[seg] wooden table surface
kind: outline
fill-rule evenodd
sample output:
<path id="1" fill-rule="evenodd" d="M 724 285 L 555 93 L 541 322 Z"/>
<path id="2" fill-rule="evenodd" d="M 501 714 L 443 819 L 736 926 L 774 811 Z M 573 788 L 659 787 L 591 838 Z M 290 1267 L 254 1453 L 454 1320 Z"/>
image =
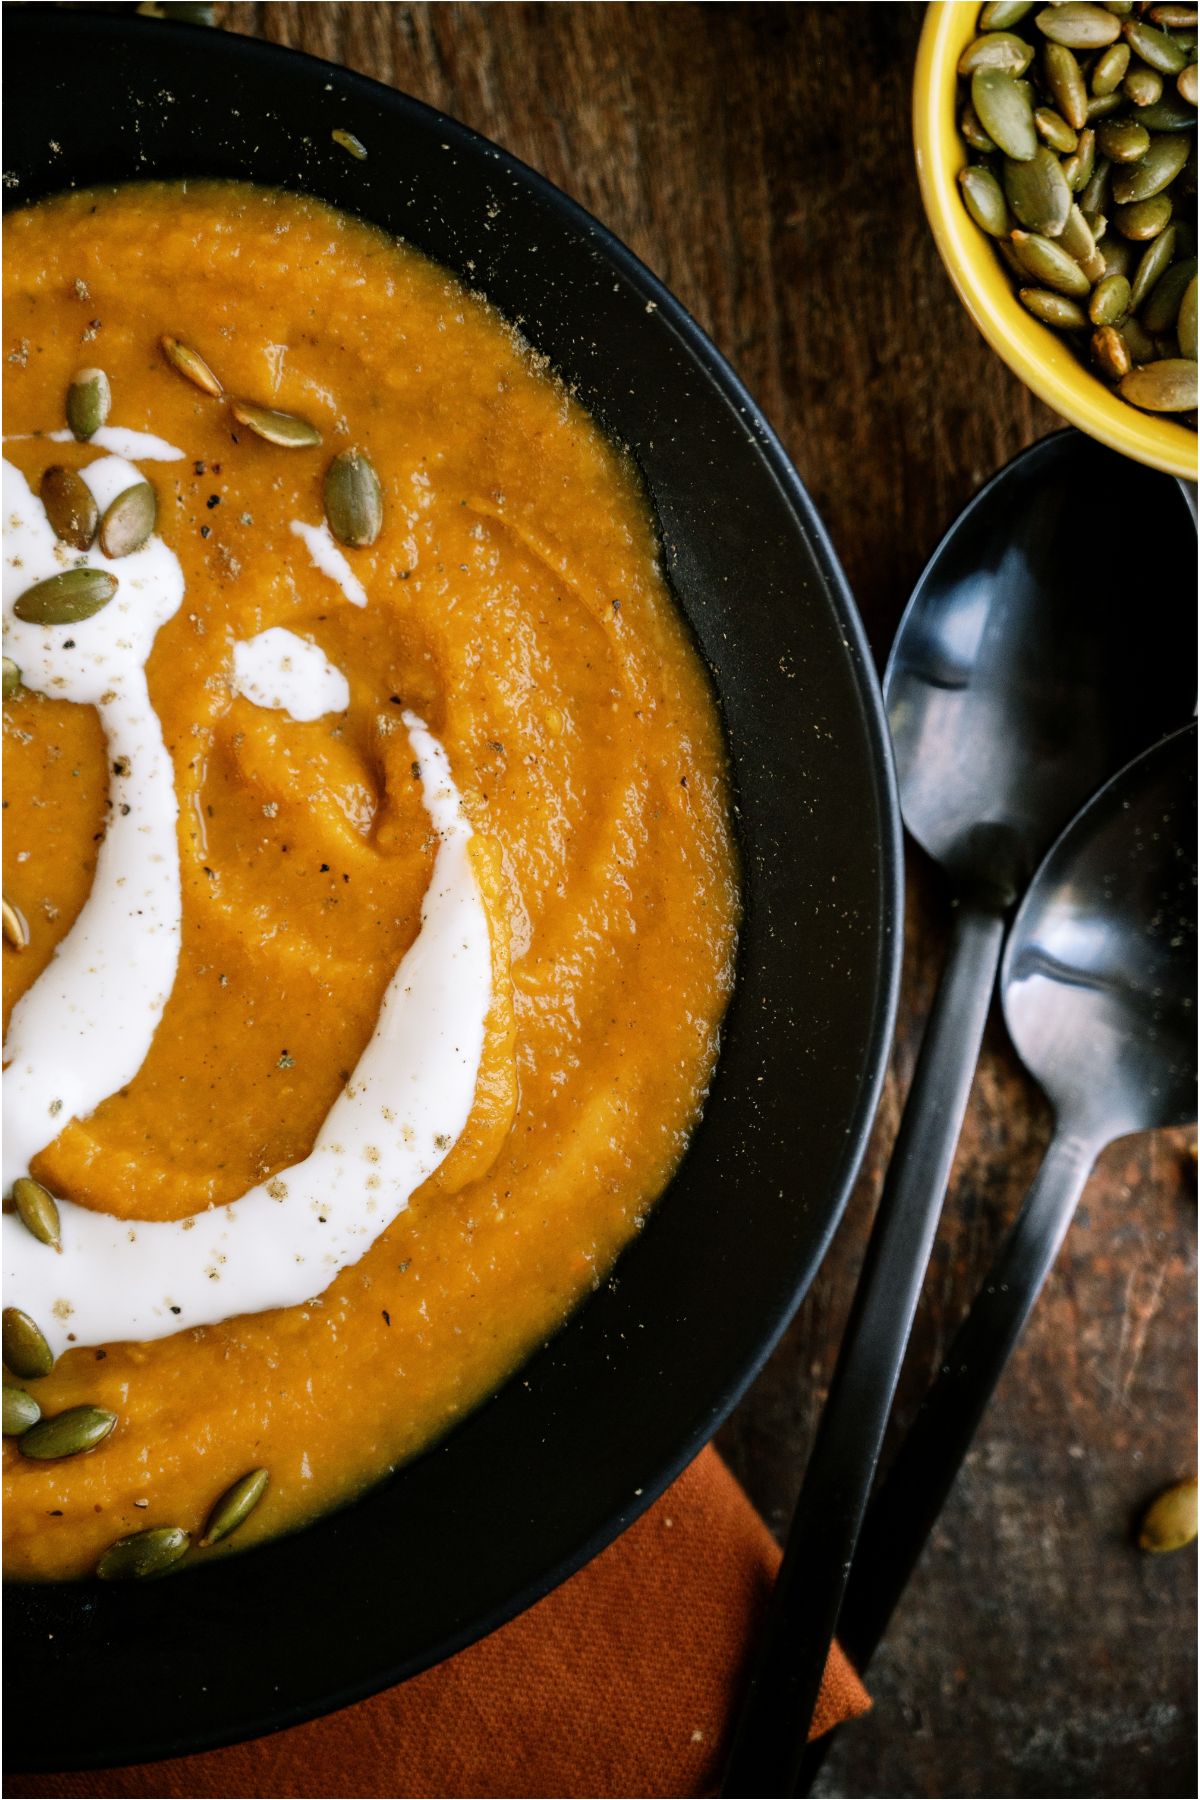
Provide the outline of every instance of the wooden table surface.
<path id="1" fill-rule="evenodd" d="M 225 6 L 224 25 L 325 55 L 420 97 L 492 137 L 559 184 L 615 230 L 676 293 L 731 360 L 780 434 L 831 532 L 881 663 L 913 580 L 946 524 L 989 474 L 1057 422 L 990 353 L 958 305 L 923 222 L 909 142 L 909 88 L 921 8 L 907 4 L 277 4 Z M 821 1775 L 820 1793 L 847 1795 L 1175 1795 L 1195 1792 L 1195 1557 L 1146 1558 L 1130 1546 L 1130 1521 L 1155 1486 L 1194 1468 L 1195 1382 L 1193 1307 L 1196 1179 L 1182 1135 L 1116 1146 L 1090 1183 L 1078 1221 L 871 1679 L 876 1711 L 842 1737 Z M 719 1438 L 722 1448 L 777 1532 L 785 1528 L 830 1371 L 946 937 L 946 895 L 931 868 L 910 849 L 906 962 L 897 1041 L 872 1149 L 844 1226 L 785 1342 Z M 905 1419 L 1017 1206 L 1048 1137 L 1048 1114 L 992 1020 L 901 1398 Z"/>

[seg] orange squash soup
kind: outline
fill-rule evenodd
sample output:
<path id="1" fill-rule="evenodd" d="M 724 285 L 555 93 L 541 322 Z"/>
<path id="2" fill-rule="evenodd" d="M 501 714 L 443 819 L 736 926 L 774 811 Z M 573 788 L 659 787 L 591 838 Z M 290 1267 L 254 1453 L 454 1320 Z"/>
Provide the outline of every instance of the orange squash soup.
<path id="1" fill-rule="evenodd" d="M 732 979 L 738 899 L 720 726 L 706 676 L 663 582 L 650 515 L 633 470 L 510 324 L 445 271 L 371 227 L 312 200 L 244 185 L 187 182 L 78 193 L 12 214 L 4 253 L 5 1570 L 20 1579 L 139 1574 L 251 1544 L 347 1499 L 443 1432 L 501 1382 L 602 1278 L 668 1181 L 701 1111 Z"/>

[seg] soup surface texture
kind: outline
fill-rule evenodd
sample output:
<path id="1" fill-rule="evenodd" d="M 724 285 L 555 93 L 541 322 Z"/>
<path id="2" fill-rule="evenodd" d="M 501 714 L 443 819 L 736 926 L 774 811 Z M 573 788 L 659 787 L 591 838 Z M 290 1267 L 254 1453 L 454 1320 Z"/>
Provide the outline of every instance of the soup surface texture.
<path id="1" fill-rule="evenodd" d="M 345 1499 L 446 1429 L 499 1383 L 603 1276 L 668 1180 L 700 1113 L 732 978 L 738 894 L 719 724 L 706 677 L 660 575 L 653 527 L 632 469 L 505 321 L 444 271 L 366 225 L 309 200 L 244 185 L 187 183 L 78 193 L 10 216 L 5 253 L 5 457 L 35 496 L 50 464 L 122 483 L 96 466 L 115 451 L 156 490 L 157 536 L 178 561 L 183 597 L 154 635 L 144 673 L 178 803 L 178 956 L 141 1065 L 87 1113 L 61 1119 L 27 1161 L 31 1174 L 62 1200 L 127 1222 L 203 1220 L 305 1160 L 373 1037 L 387 987 L 420 932 L 438 846 L 419 731 L 442 750 L 460 798 L 492 961 L 473 1103 L 409 1204 L 312 1298 L 127 1341 L 87 1342 L 61 1312 L 54 1371 L 27 1384 L 46 1415 L 87 1403 L 117 1414 L 111 1435 L 88 1453 L 39 1462 L 5 1440 L 5 1570 L 23 1579 L 86 1575 L 114 1539 L 157 1525 L 200 1531 L 213 1501 L 248 1469 L 269 1470 L 267 1494 L 230 1544 L 241 1548 Z M 5 1019 L 45 972 L 86 904 L 122 802 L 99 707 L 39 691 L 32 678 L 5 703 L 4 890 L 29 927 L 27 948 L 4 947 Z M 323 482 L 332 457 L 353 446 L 369 457 L 382 487 L 383 523 L 373 544 L 339 551 L 323 533 Z M 164 334 L 197 350 L 229 394 L 302 418 L 322 433 L 319 446 L 270 443 L 167 361 Z M 86 443 L 62 438 L 68 385 L 82 368 L 103 369 L 113 395 L 107 429 Z M 112 955 L 138 968 L 136 928 Z M 230 1250 L 229 1292 L 246 1290 Z"/>

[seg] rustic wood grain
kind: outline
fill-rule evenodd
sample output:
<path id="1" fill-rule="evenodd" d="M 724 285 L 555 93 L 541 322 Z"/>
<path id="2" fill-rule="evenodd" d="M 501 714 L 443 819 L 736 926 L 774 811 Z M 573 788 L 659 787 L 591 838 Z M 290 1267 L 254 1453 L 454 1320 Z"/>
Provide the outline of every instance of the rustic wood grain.
<path id="1" fill-rule="evenodd" d="M 948 520 L 996 466 L 1058 423 L 989 352 L 957 304 L 922 220 L 909 143 L 909 85 L 921 10 L 913 5 L 303 4 L 227 5 L 225 26 L 328 56 L 419 96 L 502 142 L 597 213 L 669 284 L 732 360 L 785 441 L 831 532 L 881 660 L 912 582 Z M 1195 1466 L 1193 1287 L 1196 1192 L 1183 1138 L 1166 1136 L 1119 1145 L 1103 1158 L 1049 1287 L 872 1677 L 874 1716 L 843 1734 L 820 1779 L 825 1795 L 1167 1795 L 1195 1792 L 1194 1557 L 1141 1557 L 1129 1543 L 1130 1518 L 1157 1485 Z M 947 900 L 930 868 L 913 852 L 900 1030 L 874 1143 L 843 1229 L 786 1341 L 723 1433 L 720 1444 L 776 1530 L 784 1529 L 829 1375 L 944 944 Z M 1047 1112 L 992 1021 L 900 1400 L 905 1420 L 1017 1206 L 1048 1137 Z"/>

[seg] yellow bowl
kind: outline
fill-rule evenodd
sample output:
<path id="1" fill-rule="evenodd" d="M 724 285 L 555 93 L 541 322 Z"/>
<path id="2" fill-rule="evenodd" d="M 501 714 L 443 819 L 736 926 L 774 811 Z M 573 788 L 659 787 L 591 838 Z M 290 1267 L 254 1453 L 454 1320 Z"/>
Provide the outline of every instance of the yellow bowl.
<path id="1" fill-rule="evenodd" d="M 1017 298 L 1008 273 L 988 238 L 967 214 L 956 178 L 968 157 L 956 126 L 957 62 L 964 47 L 977 34 L 978 0 L 935 0 L 927 9 L 918 51 L 914 83 L 914 144 L 923 203 L 941 256 L 961 300 L 986 340 L 1030 389 L 1068 421 L 1115 450 L 1145 464 L 1195 482 L 1197 474 L 1197 436 L 1173 419 L 1141 412 L 1119 399 L 1078 358 L 1063 337 L 1027 313 Z"/>

